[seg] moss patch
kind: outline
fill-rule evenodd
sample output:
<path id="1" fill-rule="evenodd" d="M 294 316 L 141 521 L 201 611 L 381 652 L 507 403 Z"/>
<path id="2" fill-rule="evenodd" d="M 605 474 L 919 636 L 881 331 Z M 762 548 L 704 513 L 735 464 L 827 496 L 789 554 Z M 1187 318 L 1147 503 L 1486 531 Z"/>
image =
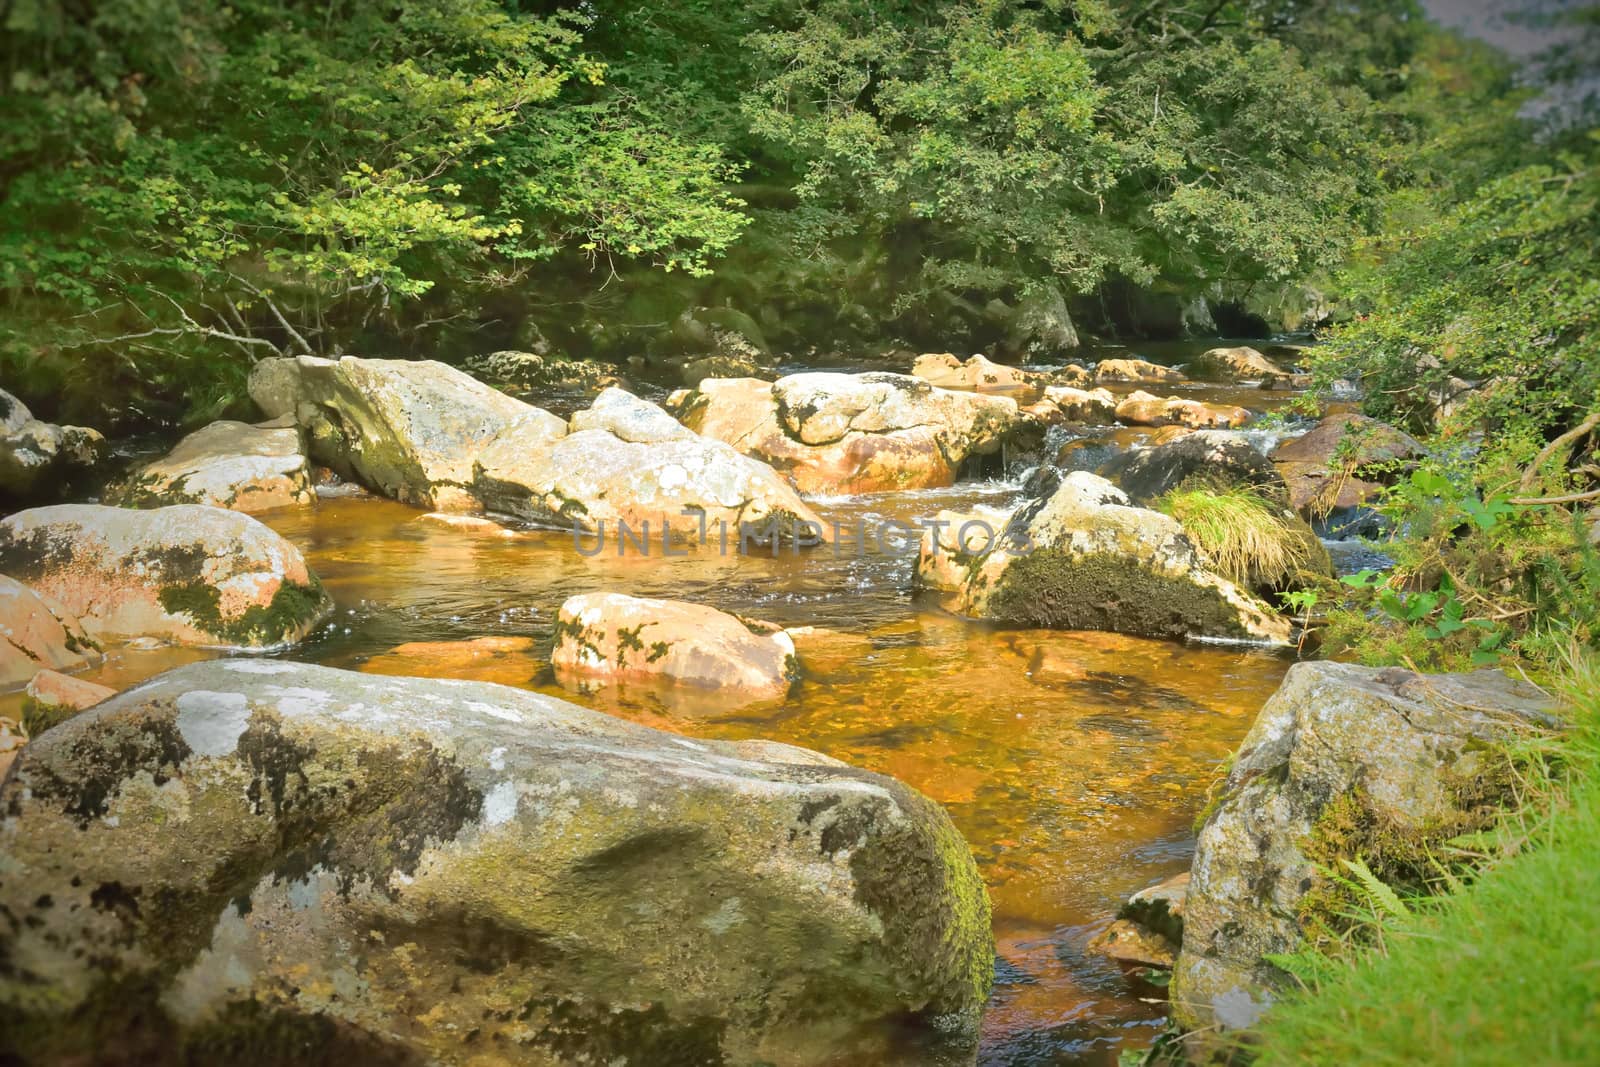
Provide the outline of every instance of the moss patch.
<path id="1" fill-rule="evenodd" d="M 253 605 L 235 618 L 224 618 L 220 609 L 220 591 L 214 586 L 199 580 L 170 584 L 159 591 L 158 600 L 167 614 L 187 616 L 194 626 L 228 644 L 250 647 L 270 646 L 297 639 L 309 625 L 326 613 L 331 604 L 319 581 L 314 577 L 306 586 L 283 581 L 268 605 Z"/>
<path id="2" fill-rule="evenodd" d="M 1107 554 L 1081 555 L 1047 547 L 1019 557 L 1006 568 L 987 599 L 987 615 L 1001 622 L 1062 629 L 1095 630 L 1174 639 L 1192 634 L 1244 638 L 1250 637 L 1235 608 L 1215 590 L 1161 574 L 1129 558 Z"/>

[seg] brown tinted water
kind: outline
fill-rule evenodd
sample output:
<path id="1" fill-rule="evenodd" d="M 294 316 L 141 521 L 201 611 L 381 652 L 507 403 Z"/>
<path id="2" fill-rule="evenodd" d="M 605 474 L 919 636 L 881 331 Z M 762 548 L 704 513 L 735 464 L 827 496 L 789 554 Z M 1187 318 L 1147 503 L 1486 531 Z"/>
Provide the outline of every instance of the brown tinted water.
<path id="1" fill-rule="evenodd" d="M 1193 821 L 1210 780 L 1286 669 L 1286 660 L 1260 651 L 1186 645 L 1091 633 L 1000 630 L 945 614 L 909 593 L 915 550 L 734 556 L 704 550 L 686 558 L 578 554 L 566 532 L 522 531 L 514 537 L 475 536 L 421 519 L 419 512 L 384 500 L 325 498 L 314 508 L 262 516 L 305 551 L 339 607 L 333 621 L 288 657 L 388 673 L 473 678 L 540 689 L 606 712 L 687 734 L 723 738 L 766 737 L 814 748 L 848 762 L 898 777 L 943 803 L 968 840 L 992 894 L 999 955 L 996 989 L 986 1017 L 980 1062 L 994 1064 L 1112 1063 L 1118 1049 L 1149 1043 L 1165 1014 L 1159 990 L 1128 982 L 1115 965 L 1084 950 L 1128 894 L 1187 866 Z M 809 675 L 786 700 L 733 704 L 701 690 L 650 687 L 574 692 L 561 689 L 546 669 L 552 620 L 564 597 L 597 589 L 688 599 L 789 625 L 810 624 L 846 632 L 808 661 Z M 821 501 L 829 519 L 914 522 L 950 505 L 1009 502 L 1012 488 L 970 482 L 951 489 Z M 87 678 L 120 687 L 209 652 L 118 649 Z M 488 635 L 523 638 L 465 647 L 461 643 Z"/>
<path id="2" fill-rule="evenodd" d="M 1098 633 L 1004 630 L 952 616 L 910 593 L 916 544 L 750 556 L 698 550 L 686 558 L 616 553 L 614 543 L 586 559 L 567 533 L 520 529 L 511 537 L 477 535 L 422 519 L 417 510 L 369 497 L 331 497 L 310 508 L 260 516 L 303 549 L 338 606 L 333 620 L 284 657 L 383 673 L 476 679 L 532 688 L 660 728 L 714 738 L 767 738 L 798 744 L 903 780 L 942 803 L 968 841 L 991 892 L 998 954 L 995 989 L 986 1014 L 978 1062 L 988 1065 L 1114 1064 L 1120 1050 L 1148 1045 L 1166 1018 L 1162 993 L 1085 949 L 1129 894 L 1188 867 L 1193 823 L 1215 774 L 1288 668 L 1287 658 L 1260 650 L 1151 641 Z M 660 687 L 563 690 L 546 667 L 555 612 L 567 595 L 604 590 L 695 601 L 784 624 L 820 626 L 848 635 L 806 652 L 806 678 L 783 700 L 740 704 L 701 690 Z M 1013 503 L 1016 483 L 964 482 L 950 489 L 819 500 L 816 510 L 844 527 L 931 519 L 940 509 Z M 166 648 L 141 652 L 124 647 L 83 677 L 119 688 L 213 652 Z M 1245 406 L 1257 412 L 1280 409 L 1293 394 L 1196 383 L 1150 390 Z M 1177 363 L 1218 342 L 1190 342 L 1132 352 L 1108 347 L 1089 358 L 1137 355 Z M 1142 443 L 1152 431 L 1125 428 L 1082 442 L 1087 448 L 1123 448 Z M 899 1067 L 928 1062 L 909 1038 L 881 1061 Z M 15 716 L 21 696 L 0 697 L 0 715 Z M 1268 448 L 1277 432 L 1257 435 Z"/>

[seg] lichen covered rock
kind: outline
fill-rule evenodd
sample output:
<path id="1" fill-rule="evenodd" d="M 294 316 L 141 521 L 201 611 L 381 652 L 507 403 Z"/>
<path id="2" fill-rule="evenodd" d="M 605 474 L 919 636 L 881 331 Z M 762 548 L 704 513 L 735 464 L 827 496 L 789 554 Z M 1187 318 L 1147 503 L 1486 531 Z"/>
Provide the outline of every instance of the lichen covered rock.
<path id="1" fill-rule="evenodd" d="M 918 570 L 925 585 L 955 587 L 946 606 L 963 614 L 1015 624 L 1065 629 L 1104 630 L 1147 637 L 1235 639 L 1280 644 L 1289 641 L 1289 623 L 1247 592 L 1208 570 L 1177 521 L 1158 512 L 1132 506 L 1127 496 L 1105 479 L 1085 472 L 1071 472 L 1050 494 L 1018 508 L 994 539 L 973 540 L 981 532 L 974 527 L 947 545 L 944 531 L 930 528 L 924 535 Z"/>
<path id="2" fill-rule="evenodd" d="M 1302 941 L 1308 899 L 1328 884 L 1321 868 L 1357 858 L 1358 843 L 1328 849 L 1332 834 L 1353 837 L 1369 833 L 1377 847 L 1362 850 L 1370 861 L 1404 848 L 1423 856 L 1449 838 L 1483 826 L 1484 808 L 1493 799 L 1496 756 L 1488 744 L 1548 724 L 1548 701 L 1539 690 L 1495 671 L 1427 676 L 1396 668 L 1380 669 L 1337 663 L 1296 663 L 1251 726 L 1224 784 L 1220 801 L 1200 832 L 1184 907 L 1183 941 L 1171 988 L 1173 1019 L 1179 1030 L 1214 1032 L 1250 1028 L 1290 979 L 1265 959 L 1268 955 L 1292 952 Z"/>
<path id="3" fill-rule="evenodd" d="M 49 595 L 43 594 L 4 574 L 0 574 L 0 692 L 21 688 L 41 669 L 76 670 L 88 665 L 97 655 L 96 646 L 74 614 Z"/>
<path id="4" fill-rule="evenodd" d="M 241 513 L 202 505 L 175 505 L 146 511 L 93 505 L 58 505 L 24 511 L 0 521 L 0 571 L 17 577 L 74 615 L 93 639 L 153 636 L 188 645 L 263 648 L 295 643 L 331 610 L 331 603 L 297 548 L 262 523 Z"/>
<path id="5" fill-rule="evenodd" d="M 1168 384 L 1186 381 L 1187 377 L 1181 370 L 1156 364 L 1137 358 L 1104 359 L 1094 367 L 1093 379 L 1096 383 L 1121 382 L 1164 383 Z"/>
<path id="6" fill-rule="evenodd" d="M 305 436 L 311 457 L 339 474 L 402 502 L 441 510 L 473 510 L 478 506 L 470 491 L 477 456 L 495 441 L 520 449 L 537 449 L 566 434 L 566 423 L 561 418 L 508 396 L 458 370 L 438 362 L 347 358 L 331 360 L 305 356 L 290 360 L 264 360 L 252 371 L 252 395 L 271 418 L 281 414 L 287 400 L 293 400 L 292 415 Z"/>
<path id="7" fill-rule="evenodd" d="M 680 601 L 640 598 L 612 593 L 573 595 L 561 605 L 556 624 L 556 638 L 550 661 L 564 680 L 602 679 L 612 681 L 656 679 L 700 687 L 769 696 L 781 695 L 789 689 L 799 673 L 794 641 L 782 630 L 769 624 L 754 623 L 704 605 Z"/>
<path id="8" fill-rule="evenodd" d="M 254 425 L 233 421 L 217 421 L 185 437 L 167 455 L 140 468 L 122 487 L 108 495 L 108 502 L 144 507 L 186 503 L 205 504 L 251 513 L 314 502 L 316 494 L 297 428 L 286 420 L 281 424 Z"/>
<path id="9" fill-rule="evenodd" d="M 607 390 L 589 410 L 573 414 L 571 434 L 533 450 L 515 438 L 498 441 L 478 454 L 472 488 L 474 495 L 491 509 L 533 520 L 601 533 L 611 540 L 598 543 L 611 552 L 621 543 L 618 524 L 625 523 L 634 536 L 647 540 L 653 553 L 662 551 L 663 532 L 671 530 L 671 541 L 688 538 L 698 543 L 703 522 L 706 542 L 738 547 L 741 527 L 764 537 L 768 530 L 783 540 L 802 541 L 824 536 L 822 520 L 770 466 L 745 456 L 726 443 L 696 433 L 678 423 L 661 408 L 619 390 Z"/>
<path id="10" fill-rule="evenodd" d="M 992 975 L 988 900 L 967 847 L 938 806 L 899 783 L 784 744 L 699 741 L 646 728 L 534 693 L 481 683 L 386 678 L 280 661 L 221 660 L 175 669 L 61 725 L 24 749 L 0 795 L 0 912 L 17 918 L 0 926 L 0 1052 L 28 1062 L 69 1062 L 134 1039 L 150 1062 L 193 1061 L 197 1049 L 237 1049 L 263 1029 L 369 1045 L 349 1062 L 414 1062 L 527 1065 L 583 1063 L 849 1063 L 865 1029 L 880 1022 L 933 1027 L 952 1043 L 971 1042 Z"/>
<path id="11" fill-rule="evenodd" d="M 920 378 L 901 374 L 810 372 L 786 376 L 771 384 L 754 379 L 709 379 L 679 400 L 677 413 L 685 425 L 767 463 L 790 478 L 800 491 L 811 493 L 866 492 L 950 485 L 968 456 L 994 452 L 1023 420 L 1013 398 L 937 388 Z"/>
<path id="12" fill-rule="evenodd" d="M 1224 381 L 1251 380 L 1265 380 L 1285 376 L 1285 370 L 1257 350 L 1248 346 L 1214 348 L 1205 352 L 1190 364 L 1188 369 L 1194 376 L 1205 379 Z"/>

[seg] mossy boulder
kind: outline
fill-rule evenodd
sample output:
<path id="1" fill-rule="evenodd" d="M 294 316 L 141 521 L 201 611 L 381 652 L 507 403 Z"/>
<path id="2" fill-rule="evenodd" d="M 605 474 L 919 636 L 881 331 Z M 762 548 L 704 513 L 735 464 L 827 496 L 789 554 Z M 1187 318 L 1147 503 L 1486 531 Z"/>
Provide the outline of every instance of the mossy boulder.
<path id="1" fill-rule="evenodd" d="M 249 513 L 312 503 L 316 499 L 311 473 L 298 430 L 286 416 L 282 422 L 257 425 L 234 421 L 218 421 L 184 437 L 170 453 L 140 468 L 105 498 L 108 503 L 138 507 L 153 507 L 185 503 L 206 504 Z"/>
<path id="2" fill-rule="evenodd" d="M 0 923 L 0 1059 L 75 1063 L 109 1047 L 139 1049 L 144 1062 L 240 1062 L 217 1051 L 253 1047 L 275 1034 L 340 1040 L 368 1052 L 345 1061 L 453 1064 L 609 1063 L 798 1065 L 861 1062 L 881 1024 L 924 1029 L 935 1044 L 971 1046 L 993 971 L 988 899 L 967 847 L 939 806 L 899 783 L 804 750 L 771 743 L 699 741 L 650 729 L 534 693 L 485 683 L 381 677 L 287 662 L 231 659 L 179 667 L 66 722 L 25 748 L 0 794 Z"/>
<path id="3" fill-rule="evenodd" d="M 242 513 L 201 505 L 175 505 L 146 511 L 93 505 L 57 505 L 20 512 L 0 521 L 0 571 L 20 579 L 77 618 L 92 639 L 107 640 L 152 636 L 187 645 L 253 648 L 277 647 L 297 642 L 331 611 L 331 602 L 296 547 L 265 525 Z"/>
<path id="4" fill-rule="evenodd" d="M 310 457 L 342 476 L 399 501 L 432 509 L 473 510 L 479 506 L 470 490 L 476 457 L 492 443 L 510 441 L 515 448 L 537 449 L 566 434 L 566 423 L 557 416 L 509 396 L 452 367 L 433 361 L 380 360 L 349 357 L 333 360 L 304 356 L 293 359 L 264 360 L 252 371 L 251 394 L 271 417 L 291 402 L 293 418 L 306 437 Z"/>
<path id="5" fill-rule="evenodd" d="M 30 681 L 25 691 L 22 725 L 30 737 L 35 737 L 51 727 L 116 695 L 115 689 L 48 669 L 41 669 Z"/>
<path id="6" fill-rule="evenodd" d="M 1012 624 L 1063 629 L 1102 630 L 1147 637 L 1228 639 L 1276 644 L 1288 643 L 1290 623 L 1249 593 L 1208 569 L 1176 520 L 1153 510 L 1133 507 L 1125 494 L 1103 478 L 1084 472 L 1073 472 L 1053 481 L 1047 495 L 1026 504 L 1010 515 L 992 539 L 979 527 L 949 531 L 930 528 L 924 535 L 918 568 L 921 583 L 936 588 L 955 586 L 945 605 L 961 614 Z M 941 558 L 954 550 L 954 562 Z"/>
<path id="7" fill-rule="evenodd" d="M 1512 785 L 1505 756 L 1494 745 L 1551 724 L 1548 700 L 1540 690 L 1495 671 L 1429 676 L 1400 669 L 1317 662 L 1296 664 L 1257 716 L 1199 834 L 1184 910 L 1182 944 L 1171 987 L 1172 1019 L 1179 1030 L 1213 1033 L 1250 1028 L 1291 979 L 1267 960 L 1270 955 L 1293 952 L 1316 924 L 1331 919 L 1310 906 L 1330 885 L 1323 871 L 1343 860 L 1363 859 L 1384 879 L 1396 883 L 1416 874 L 1445 840 L 1486 826 L 1498 797 L 1509 797 Z"/>

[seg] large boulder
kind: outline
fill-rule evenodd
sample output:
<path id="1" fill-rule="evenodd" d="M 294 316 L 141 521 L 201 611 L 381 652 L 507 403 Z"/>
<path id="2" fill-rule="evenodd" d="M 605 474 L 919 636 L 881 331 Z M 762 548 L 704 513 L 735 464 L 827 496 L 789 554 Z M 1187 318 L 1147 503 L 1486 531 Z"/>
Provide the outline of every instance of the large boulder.
<path id="1" fill-rule="evenodd" d="M 937 388 L 922 379 L 902 374 L 809 372 L 786 376 L 773 384 L 753 379 L 709 379 L 677 401 L 677 413 L 687 426 L 769 464 L 789 477 L 800 491 L 811 493 L 866 492 L 950 485 L 968 456 L 997 452 L 1011 431 L 1024 421 L 1013 398 Z"/>
<path id="2" fill-rule="evenodd" d="M 0 693 L 25 686 L 40 669 L 73 670 L 87 666 L 97 655 L 96 645 L 74 615 L 52 597 L 41 593 L 0 572 Z"/>
<path id="3" fill-rule="evenodd" d="M 254 425 L 233 421 L 217 421 L 183 438 L 169 454 L 140 468 L 120 489 L 108 495 L 108 502 L 143 507 L 185 503 L 206 504 L 251 513 L 314 502 L 315 495 L 310 468 L 301 446 L 300 431 L 291 423 Z"/>
<path id="4" fill-rule="evenodd" d="M 1102 475 L 1118 484 L 1135 504 L 1147 506 L 1185 483 L 1202 483 L 1217 488 L 1249 487 L 1272 497 L 1287 498 L 1287 489 L 1275 466 L 1244 437 L 1232 432 L 1204 430 L 1186 434 L 1176 439 L 1149 448 L 1132 450 L 1113 457 L 1099 470 Z"/>
<path id="5" fill-rule="evenodd" d="M 558 676 L 566 680 L 598 679 L 608 681 L 657 680 L 761 696 L 783 695 L 799 675 L 794 641 L 776 626 L 748 621 L 707 606 L 680 601 L 638 598 L 614 592 L 572 596 L 563 603 L 557 617 L 551 661 Z"/>
<path id="6" fill-rule="evenodd" d="M 1343 860 L 1369 860 L 1375 871 L 1405 858 L 1422 865 L 1450 837 L 1484 827 L 1497 787 L 1509 797 L 1515 785 L 1492 745 L 1550 724 L 1548 699 L 1537 688 L 1494 671 L 1432 676 L 1339 663 L 1315 662 L 1295 664 L 1253 723 L 1226 778 L 1220 801 L 1200 832 L 1184 907 L 1182 945 L 1171 988 L 1173 1020 L 1180 1030 L 1215 1032 L 1250 1028 L 1290 980 L 1267 957 L 1296 950 L 1309 924 L 1319 921 L 1307 906 L 1330 887 L 1325 870 Z"/>
<path id="7" fill-rule="evenodd" d="M 0 521 L 0 572 L 11 575 L 58 602 L 97 640 L 153 636 L 188 645 L 261 648 L 296 643 L 331 610 L 331 603 L 297 548 L 268 527 L 242 513 L 201 505 L 176 505 L 146 511 L 91 505 L 58 505 L 23 511 Z"/>
<path id="8" fill-rule="evenodd" d="M 65 479 L 96 464 L 106 450 L 103 435 L 92 429 L 73 426 L 60 426 L 38 420 L 22 402 L 10 393 L 0 389 L 0 501 L 26 500 L 58 490 Z"/>
<path id="9" fill-rule="evenodd" d="M 497 440 L 521 449 L 538 449 L 567 434 L 566 422 L 553 414 L 514 399 L 456 369 L 434 361 L 378 360 L 349 357 L 333 360 L 304 356 L 289 360 L 262 360 L 251 373 L 251 394 L 271 419 L 291 412 L 306 437 L 311 457 L 341 475 L 403 502 L 443 510 L 472 510 L 478 506 L 470 491 L 477 456 Z"/>
<path id="10" fill-rule="evenodd" d="M 1065 298 L 1059 286 L 1047 283 L 1036 287 L 1018 300 L 1006 330 L 1005 349 L 1025 362 L 1055 361 L 1080 347 L 1080 339 Z"/>
<path id="11" fill-rule="evenodd" d="M 532 450 L 515 436 L 498 441 L 478 454 L 472 487 L 474 495 L 490 508 L 539 522 L 552 522 L 617 538 L 622 522 L 637 536 L 647 528 L 658 552 L 665 529 L 682 535 L 733 545 L 742 529 L 799 541 L 825 539 L 822 520 L 772 468 L 740 453 L 724 442 L 698 434 L 678 423 L 661 408 L 619 390 L 608 390 L 598 398 L 593 408 L 573 414 L 571 434 Z"/>
<path id="12" fill-rule="evenodd" d="M 1325 417 L 1304 435 L 1282 442 L 1270 455 L 1289 489 L 1291 505 L 1304 514 L 1319 516 L 1356 507 L 1377 496 L 1385 484 L 1394 480 L 1392 467 L 1424 454 L 1423 446 L 1411 436 L 1380 421 L 1356 414 L 1341 414 Z"/>
<path id="13" fill-rule="evenodd" d="M 1105 479 L 1085 472 L 1072 472 L 1047 496 L 1020 507 L 994 536 L 970 519 L 942 528 L 930 525 L 920 545 L 918 572 L 926 586 L 954 588 L 946 606 L 963 614 L 1012 624 L 1081 630 L 1102 630 L 1147 637 L 1232 639 L 1281 644 L 1289 642 L 1290 623 L 1244 590 L 1208 570 L 1177 521 L 1158 512 L 1132 506 L 1127 496 Z"/>
<path id="14" fill-rule="evenodd" d="M 972 1041 L 992 977 L 988 898 L 966 845 L 939 806 L 897 782 L 785 744 L 689 740 L 535 693 L 484 683 L 382 677 L 282 661 L 220 660 L 174 669 L 59 726 L 25 748 L 0 792 L 0 913 L 13 918 L 0 926 L 0 1056 L 25 1062 L 86 1062 L 108 1047 L 137 1048 L 142 1062 L 227 1061 L 271 1034 L 353 1062 L 535 1065 L 582 1063 L 861 1063 L 856 1044 L 881 1023 L 930 1027 L 952 1042 Z"/>
<path id="15" fill-rule="evenodd" d="M 543 353 L 509 350 L 503 350 L 467 358 L 462 367 L 476 378 L 506 392 L 575 392 L 593 395 L 620 382 L 618 368 L 594 361 L 569 359 L 550 352 Z"/>

